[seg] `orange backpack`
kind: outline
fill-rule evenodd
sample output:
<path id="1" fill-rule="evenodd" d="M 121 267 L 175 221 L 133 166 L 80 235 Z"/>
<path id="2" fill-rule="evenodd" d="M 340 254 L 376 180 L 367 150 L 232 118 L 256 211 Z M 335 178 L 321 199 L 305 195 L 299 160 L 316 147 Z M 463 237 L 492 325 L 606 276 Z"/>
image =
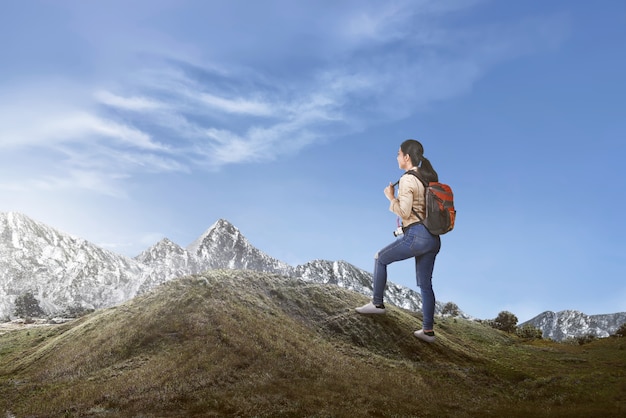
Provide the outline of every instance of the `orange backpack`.
<path id="1" fill-rule="evenodd" d="M 456 213 L 454 206 L 453 193 L 451 187 L 446 184 L 438 182 L 427 182 L 421 178 L 417 172 L 411 170 L 404 173 L 413 175 L 425 186 L 425 197 L 426 215 L 424 220 L 415 210 L 414 212 L 432 235 L 442 235 L 450 231 L 454 228 Z"/>

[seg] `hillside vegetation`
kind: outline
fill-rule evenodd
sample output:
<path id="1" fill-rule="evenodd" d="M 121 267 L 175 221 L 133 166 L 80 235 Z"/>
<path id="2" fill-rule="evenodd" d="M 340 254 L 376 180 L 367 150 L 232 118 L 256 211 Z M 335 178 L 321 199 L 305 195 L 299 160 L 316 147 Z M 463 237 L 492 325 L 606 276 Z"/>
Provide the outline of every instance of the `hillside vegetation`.
<path id="1" fill-rule="evenodd" d="M 0 416 L 15 417 L 191 417 L 196 416 L 427 417 L 591 417 L 626 416 L 626 359 L 625 340 L 617 338 L 601 339 L 582 346 L 540 340 L 526 341 L 476 322 L 452 318 L 436 318 L 437 343 L 426 344 L 411 335 L 421 327 L 421 315 L 390 306 L 385 316 L 361 316 L 352 309 L 368 301 L 363 295 L 332 285 L 322 285 L 251 271 L 217 270 L 174 280 L 117 307 L 96 312 L 63 325 L 8 332 L 0 336 Z"/>

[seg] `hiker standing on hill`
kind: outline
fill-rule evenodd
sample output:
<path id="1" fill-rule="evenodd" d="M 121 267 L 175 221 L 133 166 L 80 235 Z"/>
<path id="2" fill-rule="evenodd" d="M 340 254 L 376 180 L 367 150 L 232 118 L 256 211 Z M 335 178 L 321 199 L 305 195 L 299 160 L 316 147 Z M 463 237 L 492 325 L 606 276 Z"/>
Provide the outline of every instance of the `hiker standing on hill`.
<path id="1" fill-rule="evenodd" d="M 423 318 L 423 328 L 413 333 L 417 338 L 429 342 L 435 342 L 435 335 L 433 330 L 434 320 L 435 297 L 432 287 L 432 275 L 435 259 L 440 249 L 440 237 L 430 233 L 421 220 L 425 219 L 425 186 L 413 175 L 403 175 L 397 184 L 399 184 L 397 198 L 395 192 L 395 185 L 390 183 L 383 191 L 390 203 L 389 209 L 400 217 L 403 225 L 394 233 L 401 236 L 397 240 L 382 249 L 376 254 L 373 278 L 373 301 L 355 310 L 360 314 L 385 314 L 383 298 L 387 280 L 387 266 L 394 262 L 411 258 L 415 258 L 416 280 L 421 290 Z M 423 156 L 423 147 L 421 143 L 412 139 L 408 139 L 401 144 L 397 157 L 399 168 L 408 172 L 412 170 L 416 171 L 420 178 L 427 182 L 438 181 L 438 176 L 428 159 Z"/>

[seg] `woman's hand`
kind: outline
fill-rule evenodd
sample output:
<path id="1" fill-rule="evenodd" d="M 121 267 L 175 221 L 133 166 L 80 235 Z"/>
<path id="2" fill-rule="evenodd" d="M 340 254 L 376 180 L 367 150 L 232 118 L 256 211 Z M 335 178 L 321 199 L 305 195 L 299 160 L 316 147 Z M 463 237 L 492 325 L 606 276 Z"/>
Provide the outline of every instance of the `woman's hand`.
<path id="1" fill-rule="evenodd" d="M 391 201 L 395 199 L 395 188 L 393 184 L 391 183 L 384 189 L 384 193 L 387 198 Z"/>

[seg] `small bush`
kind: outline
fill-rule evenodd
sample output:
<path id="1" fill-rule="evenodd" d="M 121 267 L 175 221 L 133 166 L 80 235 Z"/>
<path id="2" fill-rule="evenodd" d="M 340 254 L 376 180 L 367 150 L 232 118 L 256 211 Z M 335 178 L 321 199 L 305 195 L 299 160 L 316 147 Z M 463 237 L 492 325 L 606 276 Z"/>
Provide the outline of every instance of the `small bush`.
<path id="1" fill-rule="evenodd" d="M 522 327 L 518 327 L 515 331 L 517 336 L 527 339 L 542 339 L 543 331 L 529 324 L 527 324 Z"/>
<path id="2" fill-rule="evenodd" d="M 576 340 L 579 345 L 583 345 L 591 342 L 597 339 L 596 335 L 588 334 L 586 335 L 577 337 Z"/>
<path id="3" fill-rule="evenodd" d="M 514 332 L 517 327 L 518 318 L 512 313 L 507 311 L 501 311 L 498 315 L 493 322 L 492 327 L 506 332 Z"/>
<path id="4" fill-rule="evenodd" d="M 591 334 L 586 334 L 588 335 L 585 335 L 570 337 L 564 339 L 560 341 L 562 344 L 573 345 L 583 345 L 591 342 L 597 339 L 597 337 Z"/>
<path id="5" fill-rule="evenodd" d="M 452 302 L 447 302 L 444 306 L 442 310 L 442 314 L 445 315 L 455 316 L 459 316 L 460 312 L 459 306 Z"/>
<path id="6" fill-rule="evenodd" d="M 22 318 L 41 317 L 45 315 L 44 311 L 40 306 L 38 301 L 31 292 L 25 292 L 16 298 L 15 305 L 15 312 L 14 310 L 16 316 Z"/>

